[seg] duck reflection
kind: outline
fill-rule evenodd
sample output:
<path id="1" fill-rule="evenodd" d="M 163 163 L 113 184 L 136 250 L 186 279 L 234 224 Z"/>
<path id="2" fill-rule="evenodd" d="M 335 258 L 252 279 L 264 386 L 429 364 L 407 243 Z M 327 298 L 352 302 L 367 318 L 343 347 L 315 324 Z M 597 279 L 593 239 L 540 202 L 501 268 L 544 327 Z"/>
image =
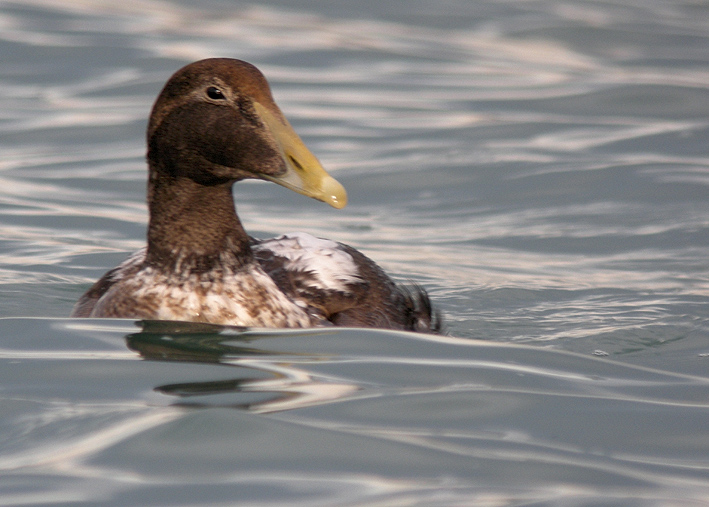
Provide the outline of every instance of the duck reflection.
<path id="1" fill-rule="evenodd" d="M 255 331 L 244 328 L 197 323 L 161 321 L 141 321 L 142 331 L 126 336 L 127 347 L 139 353 L 145 360 L 202 363 L 211 363 L 239 369 L 233 377 L 225 380 L 211 380 L 168 384 L 156 386 L 154 391 L 179 398 L 178 405 L 197 407 L 228 407 L 263 413 L 287 410 L 320 404 L 345 397 L 359 390 L 359 386 L 342 382 L 310 372 L 306 369 L 309 364 L 330 360 L 330 356 L 314 353 L 295 353 L 267 349 L 257 346 L 269 338 L 277 338 L 286 335 L 317 335 L 338 333 L 336 329 L 310 329 L 294 331 Z"/>

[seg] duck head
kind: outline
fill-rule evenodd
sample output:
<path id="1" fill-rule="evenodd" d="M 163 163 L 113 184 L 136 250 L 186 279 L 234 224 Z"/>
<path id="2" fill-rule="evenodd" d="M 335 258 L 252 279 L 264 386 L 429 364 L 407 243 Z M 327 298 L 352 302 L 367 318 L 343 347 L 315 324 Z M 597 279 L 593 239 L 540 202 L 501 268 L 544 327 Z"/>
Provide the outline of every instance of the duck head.
<path id="1" fill-rule="evenodd" d="M 259 70 L 251 64 L 236 59 L 216 58 L 203 60 L 190 64 L 177 71 L 166 84 L 153 107 L 147 133 L 149 163 L 150 167 L 149 190 L 160 181 L 188 179 L 199 185 L 208 186 L 231 184 L 242 179 L 253 178 L 271 181 L 302 194 L 327 203 L 336 208 L 343 208 L 348 203 L 345 188 L 328 174 L 294 131 L 273 100 L 268 83 Z"/>

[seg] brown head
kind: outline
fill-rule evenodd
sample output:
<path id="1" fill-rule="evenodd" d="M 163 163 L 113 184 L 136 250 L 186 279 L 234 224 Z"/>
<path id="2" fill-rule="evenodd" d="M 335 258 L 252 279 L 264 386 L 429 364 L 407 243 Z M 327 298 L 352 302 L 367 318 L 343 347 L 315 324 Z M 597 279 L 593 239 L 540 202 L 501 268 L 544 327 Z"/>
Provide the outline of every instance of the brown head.
<path id="1" fill-rule="evenodd" d="M 188 179 L 199 185 L 210 186 L 228 184 L 247 178 L 257 178 L 272 181 L 300 193 L 325 202 L 337 208 L 345 207 L 347 199 L 345 189 L 325 172 L 317 159 L 305 146 L 284 117 L 274 102 L 267 82 L 259 70 L 251 64 L 236 59 L 214 58 L 199 61 L 188 65 L 177 71 L 165 85 L 152 110 L 147 135 L 150 168 L 149 199 L 153 184 L 160 180 Z"/>

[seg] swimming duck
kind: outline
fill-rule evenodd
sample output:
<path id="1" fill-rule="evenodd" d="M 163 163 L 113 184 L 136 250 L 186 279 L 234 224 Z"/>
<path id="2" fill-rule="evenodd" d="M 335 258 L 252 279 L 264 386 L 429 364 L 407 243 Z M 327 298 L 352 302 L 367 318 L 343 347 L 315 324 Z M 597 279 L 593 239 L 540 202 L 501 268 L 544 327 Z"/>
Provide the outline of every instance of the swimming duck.
<path id="1" fill-rule="evenodd" d="M 267 81 L 256 67 L 240 60 L 219 58 L 198 61 L 181 68 L 169 79 L 154 104 L 147 129 L 147 160 L 149 168 L 147 198 L 150 217 L 147 235 L 147 246 L 107 273 L 81 297 L 73 309 L 73 317 L 103 317 L 191 321 L 254 327 L 308 327 L 324 325 L 383 328 L 438 332 L 440 321 L 424 289 L 397 286 L 371 259 L 347 245 L 299 232 L 261 241 L 248 236 L 236 214 L 231 185 L 248 177 L 270 181 L 340 209 L 347 204 L 345 188 L 327 173 L 290 126 L 272 98 Z"/>

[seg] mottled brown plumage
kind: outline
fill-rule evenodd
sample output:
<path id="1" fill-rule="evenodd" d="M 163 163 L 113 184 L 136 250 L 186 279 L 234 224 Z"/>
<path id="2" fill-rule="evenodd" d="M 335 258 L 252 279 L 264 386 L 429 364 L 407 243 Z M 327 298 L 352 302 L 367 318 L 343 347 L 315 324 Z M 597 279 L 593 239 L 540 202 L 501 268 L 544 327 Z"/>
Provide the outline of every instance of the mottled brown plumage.
<path id="1" fill-rule="evenodd" d="M 73 317 L 120 317 L 165 320 L 185 320 L 260 327 L 302 327 L 328 324 L 428 331 L 438 331 L 440 322 L 422 288 L 409 290 L 396 286 L 375 263 L 351 247 L 301 234 L 263 241 L 250 239 L 244 230 L 233 206 L 232 183 L 249 178 L 266 179 L 339 208 L 346 204 L 345 189 L 324 171 L 315 157 L 307 150 L 274 103 L 266 80 L 256 68 L 245 62 L 229 59 L 209 59 L 193 63 L 176 72 L 166 84 L 153 107 L 147 132 L 149 177 L 147 197 L 150 216 L 146 248 L 106 274 L 76 304 Z"/>

